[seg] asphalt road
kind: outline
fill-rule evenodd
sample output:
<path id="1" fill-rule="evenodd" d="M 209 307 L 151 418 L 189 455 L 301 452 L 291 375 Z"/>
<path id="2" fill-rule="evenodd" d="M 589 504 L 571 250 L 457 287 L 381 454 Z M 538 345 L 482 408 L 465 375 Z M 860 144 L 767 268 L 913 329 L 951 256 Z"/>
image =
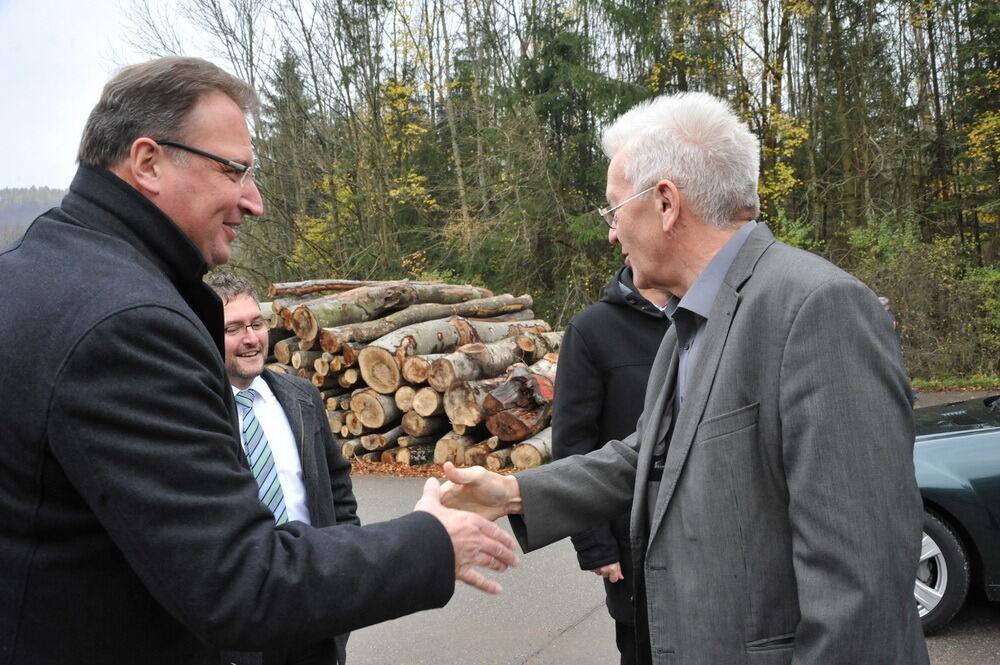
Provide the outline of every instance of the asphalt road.
<path id="1" fill-rule="evenodd" d="M 504 593 L 492 597 L 461 584 L 446 608 L 421 613 L 354 632 L 348 646 L 349 662 L 353 665 L 601 665 L 618 663 L 612 623 L 604 607 L 602 586 L 596 576 L 578 569 L 572 545 L 567 540 L 523 556 L 520 567 L 501 574 L 488 573 L 504 585 Z M 1000 603 L 989 603 L 981 598 L 973 598 L 950 625 L 927 641 L 933 665 L 995 665 L 1000 662 Z M 354 483 L 363 523 L 379 521 L 407 514 L 418 499 L 425 479 L 378 476 L 355 476 Z M 510 530 L 506 518 L 497 523 Z"/>

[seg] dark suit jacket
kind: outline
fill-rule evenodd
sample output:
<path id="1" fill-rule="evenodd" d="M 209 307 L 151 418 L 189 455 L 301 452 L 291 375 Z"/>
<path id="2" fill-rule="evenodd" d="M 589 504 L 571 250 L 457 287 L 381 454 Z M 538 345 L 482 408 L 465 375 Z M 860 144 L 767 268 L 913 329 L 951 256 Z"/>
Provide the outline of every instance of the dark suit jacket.
<path id="1" fill-rule="evenodd" d="M 357 515 L 357 503 L 352 491 L 350 462 L 344 459 L 331 431 L 318 390 L 310 382 L 298 377 L 276 373 L 265 368 L 262 376 L 284 411 L 297 446 L 311 524 L 316 527 L 350 524 L 360 526 L 360 520 Z M 348 635 L 344 634 L 306 647 L 316 663 L 322 661 L 334 665 L 346 663 L 346 646 Z M 262 665 L 295 662 L 302 645 L 265 654 Z"/>
<path id="2" fill-rule="evenodd" d="M 0 349 L 0 664 L 141 664 L 218 663 L 218 650 L 258 651 L 311 642 L 445 603 L 454 589 L 454 555 L 446 530 L 431 514 L 415 513 L 380 525 L 315 528 L 294 522 L 275 527 L 271 513 L 257 500 L 257 487 L 238 439 L 234 398 L 222 360 L 222 303 L 202 281 L 206 266 L 196 247 L 157 207 L 107 170 L 81 166 L 62 206 L 39 217 L 16 244 L 1 250 Z M 388 585 L 358 571 L 399 567 L 412 572 Z"/>
<path id="3" fill-rule="evenodd" d="M 912 466 L 913 422 L 907 382 L 894 335 L 874 294 L 858 281 L 820 258 L 776 242 L 764 224 L 753 229 L 729 270 L 710 314 L 683 407 L 678 411 L 657 496 L 647 497 L 653 451 L 670 433 L 677 361 L 675 329 L 668 330 L 653 366 L 638 432 L 588 455 L 569 458 L 518 475 L 525 514 L 510 519 L 526 551 L 552 542 L 632 506 L 633 549 L 644 578 L 652 662 L 658 665 L 713 665 L 734 663 L 780 665 L 922 665 L 929 661 L 912 593 L 921 541 L 922 508 Z"/>

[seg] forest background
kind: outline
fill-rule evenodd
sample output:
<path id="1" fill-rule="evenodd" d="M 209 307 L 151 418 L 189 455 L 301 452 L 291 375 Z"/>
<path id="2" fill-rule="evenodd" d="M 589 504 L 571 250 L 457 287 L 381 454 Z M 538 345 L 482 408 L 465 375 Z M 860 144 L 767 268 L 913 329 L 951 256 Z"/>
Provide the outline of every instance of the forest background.
<path id="1" fill-rule="evenodd" d="M 1000 10 L 995 0 L 408 0 L 179 0 L 137 3 L 132 10 L 134 46 L 151 55 L 187 53 L 194 34 L 259 91 L 264 102 L 252 122 L 259 167 L 257 181 L 267 205 L 263 220 L 243 227 L 234 266 L 259 284 L 325 277 L 365 279 L 434 278 L 485 285 L 496 292 L 532 293 L 537 313 L 559 326 L 595 299 L 621 260 L 594 208 L 602 206 L 607 160 L 599 148 L 600 129 L 635 103 L 663 93 L 702 89 L 727 99 L 760 139 L 762 218 L 781 240 L 825 256 L 888 298 L 898 319 L 907 368 L 916 378 L 1000 376 Z"/>

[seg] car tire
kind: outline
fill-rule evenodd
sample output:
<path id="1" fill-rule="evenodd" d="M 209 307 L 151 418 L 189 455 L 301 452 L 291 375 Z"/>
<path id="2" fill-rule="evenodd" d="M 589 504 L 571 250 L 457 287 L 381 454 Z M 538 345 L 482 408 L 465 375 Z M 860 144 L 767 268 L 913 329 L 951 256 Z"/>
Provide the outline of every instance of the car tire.
<path id="1" fill-rule="evenodd" d="M 949 524 L 933 512 L 925 510 L 921 553 L 914 593 L 925 635 L 929 635 L 939 630 L 951 620 L 963 605 L 969 588 L 970 576 L 969 558 L 961 540 Z"/>

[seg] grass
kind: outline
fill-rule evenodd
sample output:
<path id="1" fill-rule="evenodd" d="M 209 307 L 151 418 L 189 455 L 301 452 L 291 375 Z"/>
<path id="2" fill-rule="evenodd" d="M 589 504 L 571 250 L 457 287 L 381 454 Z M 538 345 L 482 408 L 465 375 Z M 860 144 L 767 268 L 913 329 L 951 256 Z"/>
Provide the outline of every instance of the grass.
<path id="1" fill-rule="evenodd" d="M 980 375 L 975 375 L 967 377 L 947 377 L 932 379 L 913 378 L 911 382 L 913 389 L 919 392 L 936 391 L 981 390 L 1000 390 L 1000 377 Z"/>

